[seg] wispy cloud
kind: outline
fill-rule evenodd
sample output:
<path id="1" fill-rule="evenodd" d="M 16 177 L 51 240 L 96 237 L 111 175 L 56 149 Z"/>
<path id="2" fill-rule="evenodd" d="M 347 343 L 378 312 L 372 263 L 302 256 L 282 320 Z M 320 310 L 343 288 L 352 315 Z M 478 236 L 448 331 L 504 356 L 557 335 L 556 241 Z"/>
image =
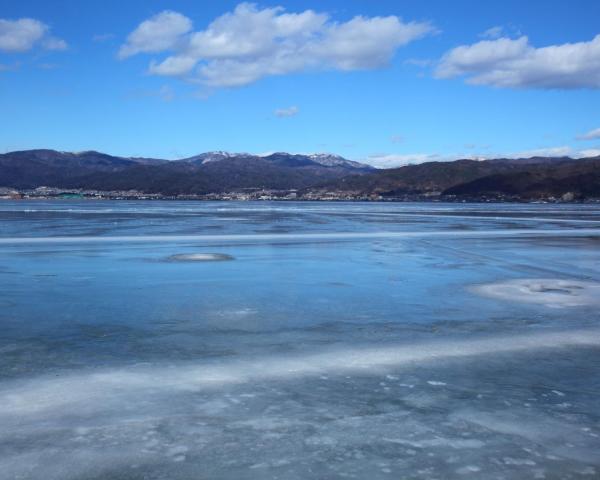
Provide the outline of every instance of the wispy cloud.
<path id="1" fill-rule="evenodd" d="M 476 152 L 448 154 L 432 153 L 379 153 L 370 155 L 361 161 L 378 168 L 394 168 L 402 166 L 437 161 L 451 161 L 459 159 L 484 160 L 499 158 L 527 158 L 539 156 L 540 157 L 562 157 L 581 158 L 592 157 L 600 155 L 600 148 L 583 149 L 579 150 L 566 145 L 561 146 L 545 147 L 512 152 Z M 489 145 L 478 146 L 472 145 L 473 148 L 478 148 L 482 150 L 488 149 Z"/>
<path id="2" fill-rule="evenodd" d="M 92 36 L 92 40 L 95 42 L 100 43 L 105 42 L 111 40 L 115 38 L 115 35 L 111 33 L 104 33 L 102 34 L 96 34 Z"/>
<path id="3" fill-rule="evenodd" d="M 546 46 L 538 48 L 531 45 L 528 38 L 524 36 L 514 39 L 503 37 L 492 40 L 484 40 L 474 44 L 456 47 L 445 54 L 439 63 L 435 73 L 438 78 L 465 77 L 470 84 L 509 88 L 572 89 L 585 88 L 600 89 L 600 34 L 589 41 Z"/>
<path id="4" fill-rule="evenodd" d="M 581 158 L 589 157 L 593 157 L 600 156 L 600 147 L 598 148 L 584 149 L 579 151 Z"/>
<path id="5" fill-rule="evenodd" d="M 173 89 L 168 85 L 162 85 L 158 91 L 156 96 L 160 98 L 160 99 L 164 101 L 169 102 L 175 99 L 175 93 Z"/>
<path id="6" fill-rule="evenodd" d="M 545 147 L 539 148 L 520 151 L 506 155 L 507 158 L 517 158 L 542 157 L 562 157 L 567 156 L 580 157 L 582 156 L 579 151 L 574 150 L 572 147 L 565 145 L 566 146 Z"/>
<path id="7" fill-rule="evenodd" d="M 291 117 L 297 115 L 299 112 L 299 108 L 296 106 L 291 106 L 287 108 L 275 109 L 274 114 L 276 117 L 283 118 Z"/>
<path id="8" fill-rule="evenodd" d="M 63 40 L 55 37 L 49 37 L 44 39 L 42 43 L 42 47 L 47 50 L 66 50 L 68 47 L 67 43 Z"/>
<path id="9" fill-rule="evenodd" d="M 496 39 L 502 37 L 504 33 L 504 27 L 500 26 L 494 26 L 490 28 L 481 33 L 479 36 L 483 38 L 492 39 Z"/>
<path id="10" fill-rule="evenodd" d="M 17 70 L 20 68 L 21 64 L 20 62 L 13 62 L 15 63 L 8 64 L 4 64 L 0 63 L 0 72 L 11 71 Z"/>
<path id="11" fill-rule="evenodd" d="M 53 70 L 59 67 L 59 65 L 54 63 L 41 63 L 36 66 L 39 68 L 45 70 Z"/>
<path id="12" fill-rule="evenodd" d="M 156 98 L 166 102 L 171 102 L 176 98 L 176 94 L 172 87 L 168 85 L 163 85 L 157 89 L 138 89 L 130 92 L 126 97 L 132 99 L 151 98 Z"/>
<path id="13" fill-rule="evenodd" d="M 409 65 L 415 66 L 420 68 L 424 68 L 432 66 L 435 62 L 434 60 L 430 59 L 425 59 L 411 58 L 406 60 L 402 63 Z"/>
<path id="14" fill-rule="evenodd" d="M 600 139 L 600 128 L 597 128 L 586 133 L 578 136 L 577 137 L 578 140 L 593 140 Z"/>
<path id="15" fill-rule="evenodd" d="M 38 20 L 30 18 L 23 18 L 15 20 L 0 19 L 0 51 L 12 53 L 22 53 L 31 50 L 35 47 L 39 47 L 48 50 L 65 50 L 68 46 L 65 41 L 54 36 L 50 35 L 50 27 L 44 23 Z"/>
<path id="16" fill-rule="evenodd" d="M 346 22 L 333 21 L 328 14 L 307 10 L 297 13 L 288 13 L 281 7 L 266 8 L 262 9 L 251 3 L 241 3 L 232 11 L 217 18 L 204 30 L 192 32 L 192 21 L 180 13 L 165 11 L 141 23 L 129 36 L 119 52 L 120 59 L 141 53 L 169 52 L 168 57 L 150 62 L 149 72 L 156 75 L 181 76 L 210 88 L 237 87 L 250 84 L 264 77 L 318 70 L 334 70 L 345 71 L 375 69 L 387 65 L 399 47 L 435 32 L 435 28 L 428 22 L 406 22 L 396 16 L 378 17 L 357 16 Z"/>

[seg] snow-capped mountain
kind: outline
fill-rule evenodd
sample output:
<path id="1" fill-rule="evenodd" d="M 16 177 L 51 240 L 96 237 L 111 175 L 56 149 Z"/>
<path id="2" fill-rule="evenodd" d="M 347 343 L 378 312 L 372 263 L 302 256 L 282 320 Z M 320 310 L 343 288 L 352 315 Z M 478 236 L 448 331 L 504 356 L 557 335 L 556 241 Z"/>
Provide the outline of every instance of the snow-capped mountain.
<path id="1" fill-rule="evenodd" d="M 368 165 L 358 162 L 346 159 L 339 155 L 326 153 L 317 153 L 308 155 L 311 160 L 324 166 L 332 167 L 334 166 L 350 168 L 366 169 L 370 169 L 375 168 Z"/>
<path id="2" fill-rule="evenodd" d="M 279 164 L 286 164 L 289 166 L 307 166 L 314 164 L 326 167 L 334 167 L 353 170 L 355 169 L 364 170 L 369 170 L 374 167 L 354 161 L 348 160 L 338 155 L 326 153 L 305 154 L 292 154 L 285 152 L 276 152 L 268 154 L 259 155 L 255 155 L 247 153 L 235 153 L 224 151 L 211 151 L 177 161 L 187 163 L 198 165 L 211 163 L 229 159 L 234 159 L 250 161 L 262 159 L 268 161 Z"/>
<path id="3" fill-rule="evenodd" d="M 234 153 L 223 151 L 210 151 L 194 156 L 180 160 L 178 161 L 182 162 L 200 164 L 205 164 L 230 158 L 248 156 L 248 154 L 242 153 Z"/>

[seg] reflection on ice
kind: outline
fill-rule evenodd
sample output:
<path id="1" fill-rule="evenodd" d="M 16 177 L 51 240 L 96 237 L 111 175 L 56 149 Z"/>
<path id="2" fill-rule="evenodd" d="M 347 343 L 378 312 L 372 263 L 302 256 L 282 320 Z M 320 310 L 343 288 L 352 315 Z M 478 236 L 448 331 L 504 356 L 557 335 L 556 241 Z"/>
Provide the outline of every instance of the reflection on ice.
<path id="1" fill-rule="evenodd" d="M 482 295 L 505 300 L 541 304 L 552 307 L 573 307 L 591 305 L 600 305 L 600 283 L 572 280 L 550 279 L 518 279 L 472 287 L 473 291 Z"/>

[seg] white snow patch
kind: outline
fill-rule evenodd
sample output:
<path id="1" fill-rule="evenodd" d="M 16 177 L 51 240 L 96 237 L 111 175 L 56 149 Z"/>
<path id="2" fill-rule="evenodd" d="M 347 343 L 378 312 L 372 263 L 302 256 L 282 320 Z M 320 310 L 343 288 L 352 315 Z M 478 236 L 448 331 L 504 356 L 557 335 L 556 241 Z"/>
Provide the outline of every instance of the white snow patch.
<path id="1" fill-rule="evenodd" d="M 282 380 L 336 373 L 350 373 L 370 371 L 377 373 L 386 368 L 442 361 L 453 358 L 466 358 L 510 352 L 514 352 L 571 346 L 600 346 L 600 330 L 596 329 L 577 330 L 463 340 L 368 348 L 348 348 L 300 355 L 270 356 L 255 359 L 181 364 L 174 368 L 170 366 L 144 366 L 76 372 L 58 377 L 43 377 L 17 382 L 5 382 L 0 389 L 0 419 L 56 411 L 67 411 L 70 405 L 79 405 L 88 409 L 102 409 L 111 402 L 133 395 L 143 397 L 148 393 L 160 393 L 178 391 L 197 391 L 259 380 Z M 207 410 L 218 411 L 229 406 L 225 403 L 207 402 L 202 407 Z"/>
<path id="2" fill-rule="evenodd" d="M 145 235 L 113 236 L 65 236 L 43 237 L 12 237 L 0 238 L 0 245 L 9 244 L 61 244 L 84 243 L 152 243 L 197 241 L 202 242 L 253 242 L 257 243 L 282 241 L 347 240 L 360 240 L 406 238 L 498 238 L 561 237 L 577 237 L 600 236 L 600 229 L 592 228 L 535 229 L 478 230 L 399 231 L 365 232 L 306 233 L 248 234 L 196 235 Z"/>
<path id="3" fill-rule="evenodd" d="M 221 261 L 232 260 L 235 258 L 227 254 L 213 253 L 193 253 L 191 254 L 178 254 L 172 255 L 167 258 L 168 261 L 181 262 L 196 262 L 217 261 Z"/>
<path id="4" fill-rule="evenodd" d="M 574 280 L 550 279 L 518 279 L 473 286 L 471 290 L 483 296 L 505 300 L 546 305 L 552 307 L 573 307 L 595 305 L 600 305 L 600 283 Z"/>

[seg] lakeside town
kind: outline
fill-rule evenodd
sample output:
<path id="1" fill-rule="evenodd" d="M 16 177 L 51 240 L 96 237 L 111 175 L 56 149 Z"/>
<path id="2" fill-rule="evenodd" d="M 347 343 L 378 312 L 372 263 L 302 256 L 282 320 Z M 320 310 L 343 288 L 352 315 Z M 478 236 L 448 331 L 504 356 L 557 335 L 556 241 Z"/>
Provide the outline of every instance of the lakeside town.
<path id="1" fill-rule="evenodd" d="M 357 192 L 321 190 L 299 190 L 295 189 L 285 190 L 251 188 L 234 191 L 202 194 L 189 194 L 167 195 L 159 193 L 146 193 L 135 190 L 109 191 L 81 189 L 68 189 L 42 186 L 32 189 L 19 189 L 0 187 L 0 200 L 25 200 L 29 199 L 44 200 L 66 200 L 70 199 L 93 200 L 187 200 L 210 201 L 358 201 L 381 202 L 409 202 L 414 201 L 439 202 L 507 202 L 544 203 L 600 203 L 600 198 L 578 198 L 572 191 L 560 196 L 550 196 L 543 198 L 527 199 L 516 195 L 474 196 L 469 197 L 443 194 L 439 192 L 428 192 L 419 194 L 387 195 L 373 193 L 367 194 Z"/>

